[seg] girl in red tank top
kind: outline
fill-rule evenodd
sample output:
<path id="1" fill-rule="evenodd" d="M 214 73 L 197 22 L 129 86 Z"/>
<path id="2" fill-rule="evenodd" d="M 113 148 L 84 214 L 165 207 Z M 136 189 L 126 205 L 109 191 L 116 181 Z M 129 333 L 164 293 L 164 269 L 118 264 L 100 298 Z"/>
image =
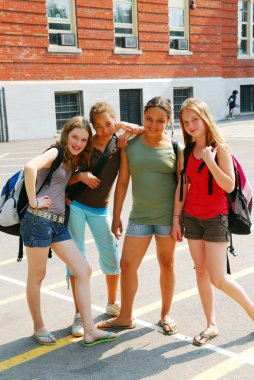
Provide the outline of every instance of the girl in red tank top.
<path id="1" fill-rule="evenodd" d="M 206 103 L 200 100 L 189 98 L 182 103 L 179 117 L 185 144 L 194 144 L 188 160 L 183 191 L 183 200 L 180 202 L 180 180 L 176 191 L 172 235 L 175 240 L 182 241 L 183 234 L 182 223 L 182 213 L 183 217 L 184 234 L 188 241 L 189 249 L 195 266 L 197 282 L 200 296 L 207 323 L 206 327 L 199 335 L 194 337 L 193 344 L 199 346 L 206 344 L 218 335 L 218 331 L 215 319 L 213 285 L 221 290 L 242 306 L 253 321 L 254 319 L 254 304 L 240 285 L 229 276 L 226 271 L 227 266 L 228 224 L 228 208 L 227 193 L 233 192 L 235 179 L 232 160 L 229 147 L 220 134 Z M 212 178 L 212 192 L 208 191 L 208 182 L 209 171 Z M 204 164 L 203 170 L 199 170 L 200 163 Z"/>

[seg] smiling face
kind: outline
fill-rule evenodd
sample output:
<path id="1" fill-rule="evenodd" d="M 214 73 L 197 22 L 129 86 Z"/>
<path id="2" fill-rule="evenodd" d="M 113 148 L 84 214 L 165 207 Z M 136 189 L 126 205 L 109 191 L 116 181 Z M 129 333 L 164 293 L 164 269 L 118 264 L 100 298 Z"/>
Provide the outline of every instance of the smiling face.
<path id="1" fill-rule="evenodd" d="M 99 139 L 105 142 L 109 142 L 111 138 L 115 131 L 115 126 L 116 122 L 114 118 L 107 112 L 103 112 L 103 113 L 94 114 L 93 117 L 93 126 Z"/>
<path id="2" fill-rule="evenodd" d="M 67 148 L 70 154 L 74 156 L 76 156 L 82 152 L 85 148 L 87 144 L 89 138 L 89 134 L 87 130 L 80 128 L 76 127 L 69 132 L 67 139 Z"/>
<path id="3" fill-rule="evenodd" d="M 166 111 L 159 107 L 151 107 L 146 110 L 144 114 L 144 126 L 146 133 L 147 133 L 151 136 L 157 136 L 161 135 L 167 127 L 169 122 L 169 118 L 166 112 Z"/>
<path id="4" fill-rule="evenodd" d="M 182 111 L 181 118 L 182 124 L 186 132 L 195 140 L 199 138 L 204 137 L 206 134 L 206 127 L 205 123 L 201 117 L 195 111 L 191 109 L 186 108 Z"/>

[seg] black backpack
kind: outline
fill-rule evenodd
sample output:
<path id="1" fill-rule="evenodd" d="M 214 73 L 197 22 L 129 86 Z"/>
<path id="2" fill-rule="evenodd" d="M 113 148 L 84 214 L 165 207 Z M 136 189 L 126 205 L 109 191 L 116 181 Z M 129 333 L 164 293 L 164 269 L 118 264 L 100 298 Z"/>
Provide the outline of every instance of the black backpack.
<path id="1" fill-rule="evenodd" d="M 56 158 L 53 162 L 50 169 L 49 173 L 36 193 L 37 195 L 45 185 L 49 187 L 51 182 L 52 176 L 54 172 L 61 164 L 63 160 L 64 154 L 63 148 L 58 144 L 54 145 L 47 149 L 48 150 L 52 148 L 52 147 L 56 147 L 58 151 L 58 154 Z M 20 234 L 20 222 L 10 226 L 4 226 L 0 225 L 0 231 L 15 236 L 19 236 L 19 249 L 17 261 L 21 261 L 23 257 L 23 240 Z M 24 215 L 27 208 L 29 204 L 24 180 L 23 181 L 20 192 L 18 196 L 18 200 L 16 205 L 19 218 L 20 221 Z M 7 189 L 5 194 L 6 200 L 10 197 L 13 197 L 13 190 L 12 190 L 13 183 L 11 187 L 10 184 L 15 176 L 18 178 L 17 173 L 10 178 L 9 178 L 4 187 Z"/>

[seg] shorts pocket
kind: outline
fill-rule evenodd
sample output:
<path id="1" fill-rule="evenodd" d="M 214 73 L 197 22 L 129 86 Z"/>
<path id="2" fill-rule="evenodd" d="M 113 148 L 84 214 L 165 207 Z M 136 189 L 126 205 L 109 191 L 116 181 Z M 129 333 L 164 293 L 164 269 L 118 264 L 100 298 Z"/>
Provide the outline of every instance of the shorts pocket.
<path id="1" fill-rule="evenodd" d="M 220 217 L 220 224 L 226 228 L 228 229 L 229 224 L 228 219 L 228 215 L 221 214 Z"/>

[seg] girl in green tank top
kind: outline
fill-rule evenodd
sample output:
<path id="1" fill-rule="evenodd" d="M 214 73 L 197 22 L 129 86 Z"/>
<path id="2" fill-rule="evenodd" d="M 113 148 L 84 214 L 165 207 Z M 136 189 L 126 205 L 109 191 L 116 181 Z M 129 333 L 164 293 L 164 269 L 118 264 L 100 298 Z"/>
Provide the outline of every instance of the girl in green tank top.
<path id="1" fill-rule="evenodd" d="M 138 284 L 137 272 L 154 234 L 157 248 L 157 253 L 160 269 L 160 278 L 162 305 L 159 323 L 165 335 L 171 335 L 178 332 L 176 324 L 169 314 L 174 291 L 175 280 L 174 267 L 174 258 L 175 242 L 171 236 L 171 232 L 173 215 L 174 195 L 176 188 L 176 172 L 182 164 L 179 160 L 181 148 L 179 144 L 177 158 L 174 152 L 171 139 L 165 132 L 173 117 L 173 110 L 170 101 L 156 96 L 147 103 L 144 113 L 144 133 L 132 139 L 125 150 L 121 152 L 121 162 L 119 175 L 116 187 L 114 206 L 112 230 L 118 240 L 121 236 L 123 229 L 120 217 L 130 178 L 132 179 L 132 193 L 133 203 L 125 236 L 121 261 L 121 306 L 120 315 L 116 318 L 104 321 L 96 326 L 102 329 L 119 328 L 134 328 L 136 324 L 132 323 L 132 308 Z"/>

